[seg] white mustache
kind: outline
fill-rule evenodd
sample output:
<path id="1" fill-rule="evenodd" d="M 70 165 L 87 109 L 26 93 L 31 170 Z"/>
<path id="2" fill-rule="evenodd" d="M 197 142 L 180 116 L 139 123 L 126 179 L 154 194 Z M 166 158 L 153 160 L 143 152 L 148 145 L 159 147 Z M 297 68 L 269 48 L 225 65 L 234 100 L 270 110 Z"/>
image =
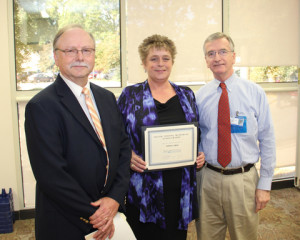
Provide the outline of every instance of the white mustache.
<path id="1" fill-rule="evenodd" d="M 70 64 L 70 67 L 73 67 L 80 66 L 89 68 L 89 65 L 87 63 L 83 62 L 74 62 Z"/>

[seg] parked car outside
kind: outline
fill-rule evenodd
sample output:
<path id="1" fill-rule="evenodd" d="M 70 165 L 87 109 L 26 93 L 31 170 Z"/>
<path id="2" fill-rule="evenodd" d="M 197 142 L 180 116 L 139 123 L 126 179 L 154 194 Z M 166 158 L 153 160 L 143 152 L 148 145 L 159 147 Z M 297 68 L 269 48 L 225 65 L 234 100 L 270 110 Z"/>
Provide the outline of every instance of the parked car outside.
<path id="1" fill-rule="evenodd" d="M 55 77 L 53 73 L 49 72 L 50 73 L 37 73 L 33 74 L 28 77 L 28 82 L 33 82 L 31 83 L 37 82 L 35 83 L 44 82 L 49 82 L 53 81 Z"/>

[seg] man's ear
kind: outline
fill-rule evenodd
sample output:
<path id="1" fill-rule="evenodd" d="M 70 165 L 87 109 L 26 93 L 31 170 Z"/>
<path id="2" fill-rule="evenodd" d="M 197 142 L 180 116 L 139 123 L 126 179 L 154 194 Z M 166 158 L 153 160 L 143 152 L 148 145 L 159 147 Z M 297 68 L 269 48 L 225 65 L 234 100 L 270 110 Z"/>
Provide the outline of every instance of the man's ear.
<path id="1" fill-rule="evenodd" d="M 237 53 L 233 52 L 233 64 L 237 63 L 236 62 L 236 54 Z"/>
<path id="2" fill-rule="evenodd" d="M 58 60 L 58 57 L 55 50 L 54 52 L 53 50 L 53 56 L 56 66 L 58 66 L 58 62 L 57 64 Z"/>

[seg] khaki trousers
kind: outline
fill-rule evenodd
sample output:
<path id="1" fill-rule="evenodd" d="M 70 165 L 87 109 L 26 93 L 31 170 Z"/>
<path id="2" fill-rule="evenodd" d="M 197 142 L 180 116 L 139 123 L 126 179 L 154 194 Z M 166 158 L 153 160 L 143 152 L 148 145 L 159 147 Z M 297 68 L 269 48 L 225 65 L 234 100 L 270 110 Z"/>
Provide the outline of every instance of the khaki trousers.
<path id="1" fill-rule="evenodd" d="M 258 180 L 257 168 L 253 167 L 248 172 L 239 174 L 229 175 L 225 175 L 209 169 L 205 166 L 201 171 L 197 172 L 198 193 L 199 209 L 199 218 L 196 222 L 198 240 L 224 240 L 225 238 L 227 227 L 229 231 L 231 240 L 257 240 L 258 215 L 255 211 L 256 204 L 255 201 L 255 193 Z"/>

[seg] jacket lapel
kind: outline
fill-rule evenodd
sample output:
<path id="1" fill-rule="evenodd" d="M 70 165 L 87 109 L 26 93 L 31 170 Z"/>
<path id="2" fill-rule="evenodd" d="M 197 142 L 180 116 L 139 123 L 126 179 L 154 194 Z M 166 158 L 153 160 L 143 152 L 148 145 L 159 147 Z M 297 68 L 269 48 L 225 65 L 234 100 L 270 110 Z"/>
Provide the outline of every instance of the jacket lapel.
<path id="1" fill-rule="evenodd" d="M 101 144 L 94 130 L 76 98 L 72 92 L 59 75 L 54 83 L 57 91 L 58 96 L 59 96 L 62 103 L 66 108 L 73 116 L 86 130 L 96 142 L 101 145 Z"/>

